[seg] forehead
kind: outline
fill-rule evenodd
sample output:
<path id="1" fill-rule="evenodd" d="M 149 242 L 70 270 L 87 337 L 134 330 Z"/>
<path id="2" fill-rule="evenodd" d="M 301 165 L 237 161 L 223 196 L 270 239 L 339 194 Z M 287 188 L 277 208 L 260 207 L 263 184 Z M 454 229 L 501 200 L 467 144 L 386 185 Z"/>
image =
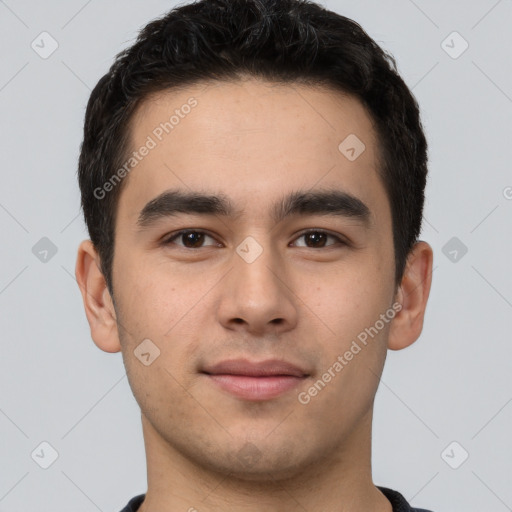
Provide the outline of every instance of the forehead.
<path id="1" fill-rule="evenodd" d="M 138 154 L 133 166 L 129 166 L 119 204 L 119 213 L 133 222 L 145 203 L 168 189 L 196 190 L 222 192 L 228 195 L 240 206 L 247 206 L 247 215 L 259 211 L 289 190 L 310 190 L 318 186 L 324 189 L 340 188 L 378 207 L 386 198 L 377 170 L 377 142 L 371 118 L 358 99 L 326 87 L 271 83 L 254 78 L 232 82 L 211 82 L 198 84 L 177 90 L 171 89 L 154 94 L 144 100 L 133 115 L 130 124 L 131 148 Z"/>

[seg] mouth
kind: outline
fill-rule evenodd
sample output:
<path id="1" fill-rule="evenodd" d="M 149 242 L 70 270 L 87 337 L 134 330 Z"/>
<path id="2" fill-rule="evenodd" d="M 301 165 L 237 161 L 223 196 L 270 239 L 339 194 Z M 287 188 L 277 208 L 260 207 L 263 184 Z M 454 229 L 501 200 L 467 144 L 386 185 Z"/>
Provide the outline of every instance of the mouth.
<path id="1" fill-rule="evenodd" d="M 201 373 L 205 375 L 211 383 L 234 396 L 249 401 L 263 401 L 276 398 L 292 390 L 301 384 L 309 375 L 306 371 L 290 363 L 277 360 L 270 360 L 259 362 L 253 362 L 242 359 L 224 361 L 212 366 L 204 368 Z"/>

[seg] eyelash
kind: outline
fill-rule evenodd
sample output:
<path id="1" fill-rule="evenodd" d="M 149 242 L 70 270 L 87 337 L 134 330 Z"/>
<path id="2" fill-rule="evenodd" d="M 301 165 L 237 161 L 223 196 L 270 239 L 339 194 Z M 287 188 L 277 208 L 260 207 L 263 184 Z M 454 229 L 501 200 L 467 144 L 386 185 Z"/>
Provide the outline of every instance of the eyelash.
<path id="1" fill-rule="evenodd" d="M 215 238 L 207 232 L 202 230 L 196 229 L 185 229 L 177 232 L 173 233 L 163 241 L 163 245 L 169 245 L 175 242 L 173 241 L 180 237 L 180 236 L 191 233 L 196 233 L 203 234 L 211 238 Z M 337 243 L 345 246 L 349 244 L 344 239 L 325 230 L 317 228 L 319 229 L 309 229 L 299 233 L 295 239 L 296 240 L 305 236 L 312 233 L 320 233 L 335 239 Z M 326 246 L 318 248 L 310 247 L 304 247 L 310 249 L 324 249 L 338 244 L 331 244 Z M 179 246 L 182 248 L 188 250 L 197 250 L 205 247 L 194 248 L 190 248 L 183 246 Z"/>

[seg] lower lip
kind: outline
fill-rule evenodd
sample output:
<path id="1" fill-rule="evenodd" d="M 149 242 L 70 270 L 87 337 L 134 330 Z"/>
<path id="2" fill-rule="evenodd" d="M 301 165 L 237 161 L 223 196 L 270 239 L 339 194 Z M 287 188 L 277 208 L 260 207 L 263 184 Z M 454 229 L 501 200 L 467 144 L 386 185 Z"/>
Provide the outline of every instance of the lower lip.
<path id="1" fill-rule="evenodd" d="M 239 375 L 219 374 L 213 375 L 207 374 L 207 376 L 221 388 L 238 397 L 247 400 L 260 401 L 275 398 L 293 389 L 303 382 L 305 377 L 287 376 L 278 376 L 255 377 Z"/>

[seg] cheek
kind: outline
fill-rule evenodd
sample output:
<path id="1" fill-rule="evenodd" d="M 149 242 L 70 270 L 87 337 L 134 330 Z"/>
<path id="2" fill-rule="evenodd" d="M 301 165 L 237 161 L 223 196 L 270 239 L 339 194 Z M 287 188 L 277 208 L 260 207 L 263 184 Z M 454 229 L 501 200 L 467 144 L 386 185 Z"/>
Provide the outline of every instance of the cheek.
<path id="1" fill-rule="evenodd" d="M 170 372 L 175 373 L 186 367 L 200 339 L 197 335 L 198 315 L 204 315 L 211 312 L 204 309 L 210 307 L 204 296 L 212 285 L 205 277 L 197 277 L 195 281 L 186 276 L 167 270 L 165 265 L 152 262 L 139 257 L 118 266 L 123 272 L 123 279 L 117 288 L 116 299 L 119 311 L 118 319 L 121 345 L 126 356 L 125 365 L 134 369 L 135 375 L 143 377 L 140 373 L 140 361 L 131 357 L 145 339 L 150 352 L 154 352 L 158 357 L 155 361 L 155 366 L 164 365 Z"/>
<path id="2" fill-rule="evenodd" d="M 190 396 L 185 386 L 181 384 L 182 377 L 178 372 L 165 358 L 165 351 L 147 367 L 133 355 L 133 351 L 123 351 L 123 358 L 130 387 L 135 398 L 141 410 L 153 425 L 161 425 L 178 424 L 182 418 L 183 410 L 193 409 L 198 418 L 201 412 L 194 401 L 190 401 Z"/>
<path id="3" fill-rule="evenodd" d="M 371 254 L 359 257 L 355 256 L 351 261 L 339 265 L 331 272 L 321 277 L 322 283 L 312 288 L 304 285 L 298 295 L 304 298 L 305 303 L 334 333 L 355 335 L 360 330 L 374 323 L 385 310 L 391 305 L 390 300 L 392 296 L 393 284 L 392 276 L 393 262 L 384 261 L 382 254 Z"/>
<path id="4" fill-rule="evenodd" d="M 150 261 L 141 257 L 135 257 L 131 259 L 119 259 L 119 275 L 123 277 L 118 280 L 116 298 L 119 303 L 124 322 L 128 331 L 143 337 L 159 339 L 166 336 L 168 332 L 178 321 L 183 314 L 188 305 L 188 301 L 182 294 L 178 296 L 176 292 L 180 284 L 164 273 Z"/>
<path id="5" fill-rule="evenodd" d="M 174 280 L 151 267 L 150 263 L 134 259 L 131 265 L 126 264 L 122 282 L 118 286 L 117 300 L 119 304 L 119 334 L 122 347 L 123 360 L 131 389 L 142 411 L 153 423 L 159 416 L 169 420 L 173 419 L 175 411 L 179 411 L 182 403 L 186 404 L 189 397 L 180 383 L 184 382 L 183 373 L 190 355 L 190 350 L 194 349 L 186 332 L 188 313 L 198 300 L 194 293 L 180 294 L 174 293 L 181 288 Z"/>
<path id="6" fill-rule="evenodd" d="M 329 329 L 318 330 L 316 334 L 316 342 L 322 353 L 318 371 L 311 383 L 311 388 L 305 390 L 307 395 L 311 397 L 311 414 L 318 413 L 320 418 L 326 409 L 331 411 L 333 421 L 332 426 L 334 430 L 346 421 L 347 415 L 362 415 L 370 406 L 376 391 L 387 351 L 387 336 L 392 316 L 387 316 L 387 322 L 381 320 L 381 315 L 386 313 L 390 307 L 384 287 L 377 287 L 375 279 L 372 283 L 365 279 L 346 279 L 347 287 L 340 285 L 321 289 L 315 288 L 318 294 L 315 310 Z"/>

